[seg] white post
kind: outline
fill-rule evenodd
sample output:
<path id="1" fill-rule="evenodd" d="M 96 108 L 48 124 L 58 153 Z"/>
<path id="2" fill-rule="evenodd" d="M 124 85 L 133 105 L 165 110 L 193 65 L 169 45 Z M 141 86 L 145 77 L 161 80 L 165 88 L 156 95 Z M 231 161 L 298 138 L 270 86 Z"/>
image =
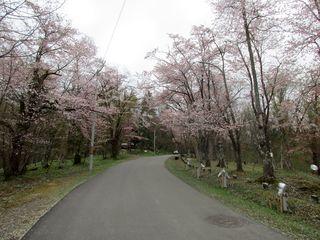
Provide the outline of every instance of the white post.
<path id="1" fill-rule="evenodd" d="M 224 170 L 226 169 L 222 169 L 219 173 L 218 175 L 218 179 L 219 177 L 221 182 L 221 187 L 226 188 L 228 187 L 227 182 L 227 180 L 229 177 L 228 173 Z"/>
<path id="2" fill-rule="evenodd" d="M 90 152 L 89 169 L 90 173 L 92 171 L 93 167 L 94 148 L 95 136 L 96 119 L 96 114 L 97 113 L 93 112 L 92 124 L 91 129 L 91 135 Z"/>
<path id="3" fill-rule="evenodd" d="M 288 210 L 288 196 L 286 192 L 286 184 L 282 183 L 279 183 L 278 188 L 278 195 L 280 199 L 280 210 L 283 214 L 283 212 L 287 212 Z"/>

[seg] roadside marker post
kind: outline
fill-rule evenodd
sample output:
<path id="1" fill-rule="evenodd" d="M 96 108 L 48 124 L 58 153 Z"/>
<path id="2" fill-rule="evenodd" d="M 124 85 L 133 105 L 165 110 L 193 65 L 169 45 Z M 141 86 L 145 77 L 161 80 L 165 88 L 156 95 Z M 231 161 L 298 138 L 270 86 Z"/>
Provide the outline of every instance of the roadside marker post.
<path id="1" fill-rule="evenodd" d="M 287 212 L 288 210 L 288 194 L 286 192 L 287 185 L 284 183 L 280 182 L 278 186 L 278 195 L 280 199 L 280 210 L 283 214 L 283 212 Z"/>
<path id="2" fill-rule="evenodd" d="M 228 187 L 227 183 L 227 179 L 229 179 L 230 178 L 228 174 L 224 168 L 219 172 L 218 177 L 219 178 L 220 178 L 221 183 L 221 187 L 226 188 Z"/>

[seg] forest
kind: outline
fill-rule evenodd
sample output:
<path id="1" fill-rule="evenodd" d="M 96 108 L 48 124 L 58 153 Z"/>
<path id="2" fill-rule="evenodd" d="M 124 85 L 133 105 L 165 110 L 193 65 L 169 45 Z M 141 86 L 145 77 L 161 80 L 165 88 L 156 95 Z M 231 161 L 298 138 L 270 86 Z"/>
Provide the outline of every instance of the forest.
<path id="1" fill-rule="evenodd" d="M 48 168 L 53 160 L 59 161 L 59 167 L 63 168 L 64 160 L 74 158 L 74 164 L 80 163 L 82 158 L 88 157 L 90 152 L 90 140 L 92 125 L 96 124 L 95 149 L 91 149 L 97 154 L 117 158 L 121 149 L 121 144 L 135 145 L 140 144 L 139 148 L 153 150 L 153 133 L 156 129 L 159 121 L 154 108 L 149 104 L 150 92 L 139 93 L 132 87 L 128 87 L 128 76 L 120 72 L 116 67 L 108 66 L 104 60 L 98 57 L 96 48 L 92 40 L 72 27 L 58 12 L 60 5 L 51 1 L 38 4 L 32 1 L 1 1 L 0 36 L 1 42 L 0 63 L 1 67 L 0 88 L 0 126 L 1 138 L 0 159 L 4 175 L 6 179 L 24 174 L 28 165 L 40 162 L 43 168 Z M 161 131 L 163 136 L 170 139 L 170 135 L 159 129 L 159 145 L 161 142 Z M 162 140 L 163 145 L 158 148 L 168 148 L 169 144 Z"/>
<path id="2" fill-rule="evenodd" d="M 141 149 L 153 147 L 153 132 L 157 129 L 163 132 L 161 148 L 171 151 L 177 148 L 183 153 L 193 153 L 199 161 L 209 166 L 211 160 L 217 160 L 219 166 L 224 167 L 228 161 L 236 161 L 238 171 L 243 171 L 245 162 L 252 161 L 263 164 L 262 180 L 271 181 L 276 178 L 275 169 L 314 164 L 318 167 L 320 162 L 319 67 L 320 42 L 319 31 L 320 8 L 318 0 L 274 1 L 210 1 L 213 12 L 213 26 L 194 26 L 189 36 L 170 35 L 172 44 L 167 50 L 155 49 L 145 56 L 155 63 L 154 70 L 140 74 L 141 82 L 137 88 L 129 87 L 130 77 L 111 66 L 107 66 L 105 61 L 97 56 L 97 50 L 92 40 L 72 27 L 58 12 L 60 5 L 47 2 L 41 5 L 30 1 L 1 1 L 1 46 L 0 59 L 1 69 L 0 98 L 1 160 L 6 178 L 23 174 L 28 164 L 41 161 L 43 167 L 48 167 L 53 159 L 61 161 L 61 167 L 65 158 L 74 156 L 76 161 L 89 155 L 92 124 L 96 124 L 96 152 L 116 158 L 123 142 L 132 145 L 141 144 Z"/>

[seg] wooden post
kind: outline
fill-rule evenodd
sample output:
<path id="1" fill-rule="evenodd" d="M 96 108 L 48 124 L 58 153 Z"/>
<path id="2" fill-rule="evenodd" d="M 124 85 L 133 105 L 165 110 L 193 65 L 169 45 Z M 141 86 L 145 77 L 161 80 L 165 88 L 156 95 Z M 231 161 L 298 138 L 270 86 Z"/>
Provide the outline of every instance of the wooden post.
<path id="1" fill-rule="evenodd" d="M 200 179 L 201 175 L 201 164 L 197 169 L 196 171 L 197 179 Z"/>
<path id="2" fill-rule="evenodd" d="M 222 178 L 222 186 L 223 188 L 227 188 L 227 178 L 225 173 Z"/>

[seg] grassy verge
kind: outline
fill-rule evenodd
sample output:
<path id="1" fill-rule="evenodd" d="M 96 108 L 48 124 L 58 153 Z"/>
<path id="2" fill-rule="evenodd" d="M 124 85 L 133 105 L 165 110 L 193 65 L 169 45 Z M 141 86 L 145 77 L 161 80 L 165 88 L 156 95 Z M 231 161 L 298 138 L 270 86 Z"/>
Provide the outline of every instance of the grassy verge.
<path id="1" fill-rule="evenodd" d="M 218 199 L 235 210 L 242 213 L 271 227 L 278 229 L 289 236 L 293 239 L 320 239 L 320 204 L 312 203 L 309 198 L 311 193 L 317 193 L 319 197 L 320 181 L 319 177 L 300 172 L 291 172 L 281 171 L 277 172 L 278 178 L 289 185 L 290 207 L 292 213 L 283 214 L 277 209 L 276 186 L 272 186 L 267 190 L 262 189 L 261 185 L 254 181 L 261 173 L 261 167 L 252 165 L 246 166 L 246 172 L 242 174 L 237 174 L 237 179 L 230 180 L 231 186 L 227 189 L 220 188 L 217 178 L 219 169 L 213 168 L 213 173 L 198 180 L 194 176 L 194 170 L 186 170 L 184 164 L 180 161 L 170 159 L 165 162 L 168 170 L 188 184 L 211 197 Z M 231 175 L 236 173 L 231 171 L 236 167 L 231 164 L 228 171 Z"/>
<path id="2" fill-rule="evenodd" d="M 31 226 L 58 201 L 61 199 L 74 188 L 88 179 L 117 164 L 131 158 L 136 158 L 133 156 L 123 154 L 119 160 L 104 160 L 100 157 L 96 157 L 94 161 L 94 167 L 91 173 L 88 172 L 88 162 L 74 167 L 71 160 L 66 161 L 63 169 L 58 169 L 58 162 L 53 162 L 49 170 L 45 170 L 39 165 L 34 165 L 22 176 L 6 182 L 0 180 L 0 239 L 5 240 L 9 240 L 20 239 Z"/>

